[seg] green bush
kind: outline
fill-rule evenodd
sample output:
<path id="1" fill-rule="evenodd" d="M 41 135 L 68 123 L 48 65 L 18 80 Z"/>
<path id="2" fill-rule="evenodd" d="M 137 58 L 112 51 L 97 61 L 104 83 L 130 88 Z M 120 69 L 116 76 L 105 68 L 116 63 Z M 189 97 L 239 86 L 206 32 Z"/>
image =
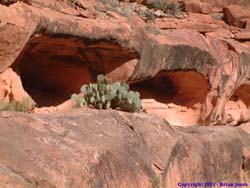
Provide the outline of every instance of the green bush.
<path id="1" fill-rule="evenodd" d="M 105 5 L 106 11 L 103 12 L 106 12 L 107 10 L 115 12 L 126 17 L 130 17 L 130 16 L 134 10 L 135 6 L 133 3 L 125 4 L 122 3 L 118 0 L 98 0 Z"/>
<path id="2" fill-rule="evenodd" d="M 182 11 L 182 7 L 179 3 L 174 1 L 168 2 L 165 0 L 156 0 L 151 3 L 151 7 L 155 9 L 156 10 L 161 10 L 166 14 L 169 16 L 173 16 L 179 18 L 183 18 L 184 16 Z"/>
<path id="3" fill-rule="evenodd" d="M 77 5 L 79 4 L 79 0 L 69 0 L 72 4 Z"/>
<path id="4" fill-rule="evenodd" d="M 23 112 L 27 112 L 31 109 L 31 105 L 29 101 L 28 103 L 28 100 L 24 100 L 23 102 L 19 102 L 15 100 L 13 100 L 7 103 L 1 103 L 0 106 L 0 111 L 14 111 Z"/>
<path id="5" fill-rule="evenodd" d="M 161 188 L 161 178 L 159 176 L 155 175 L 154 174 L 152 181 L 152 188 Z"/>
<path id="6" fill-rule="evenodd" d="M 92 83 L 89 85 L 83 85 L 81 89 L 81 92 L 85 95 L 83 96 L 79 96 L 75 94 L 72 95 L 72 100 L 76 101 L 77 105 L 77 107 L 82 107 L 86 105 L 89 106 L 99 109 L 106 109 L 110 108 L 114 109 L 118 109 L 123 111 L 132 112 L 140 111 L 142 109 L 141 104 L 140 96 L 139 92 L 129 91 L 129 87 L 128 85 L 124 83 L 116 82 L 112 84 L 108 83 L 108 82 L 103 75 L 99 75 L 97 78 L 97 82 L 96 83 Z"/>

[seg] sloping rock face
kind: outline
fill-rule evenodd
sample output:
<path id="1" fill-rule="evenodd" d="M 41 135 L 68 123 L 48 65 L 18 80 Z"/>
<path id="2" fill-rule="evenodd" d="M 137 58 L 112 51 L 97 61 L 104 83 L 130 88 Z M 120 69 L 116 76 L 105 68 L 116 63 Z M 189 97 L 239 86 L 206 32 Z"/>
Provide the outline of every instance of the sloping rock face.
<path id="1" fill-rule="evenodd" d="M 0 188 L 7 188 L 17 187 L 22 188 L 77 188 L 81 187 L 90 188 L 153 188 L 157 187 L 168 188 L 175 188 L 180 187 L 180 183 L 195 183 L 215 182 L 217 187 L 219 182 L 225 182 L 248 183 L 250 179 L 249 175 L 250 147 L 249 149 L 250 134 L 241 127 L 200 127 L 180 128 L 170 127 L 166 121 L 153 115 L 142 113 L 132 114 L 115 111 L 101 111 L 85 109 L 46 115 L 30 115 L 18 113 L 2 113 L 0 120 Z"/>
<path id="2" fill-rule="evenodd" d="M 20 76 L 24 89 L 39 107 L 56 106 L 69 99 L 71 94 L 78 92 L 81 85 L 94 81 L 99 73 L 103 73 L 111 82 L 118 81 L 125 81 L 142 93 L 142 99 L 148 99 L 152 95 L 156 101 L 165 104 L 164 111 L 156 114 L 160 114 L 168 120 L 166 116 L 169 104 L 177 107 L 175 111 L 182 112 L 184 108 L 187 113 L 196 114 L 192 120 L 186 119 L 179 125 L 208 124 L 231 124 L 235 125 L 249 120 L 249 105 L 243 101 L 250 101 L 249 95 L 237 95 L 239 87 L 246 93 L 249 82 L 250 47 L 247 32 L 250 23 L 248 14 L 244 14 L 244 19 L 238 17 L 230 6 L 248 6 L 248 1 L 212 1 L 212 12 L 185 13 L 185 19 L 169 18 L 161 15 L 150 21 L 149 10 L 146 6 L 115 1 L 103 3 L 99 1 L 89 0 L 70 1 L 66 0 L 62 1 L 44 1 L 28 0 L 26 1 L 2 1 L 0 7 L 0 71 L 3 72 L 10 68 L 14 70 Z M 156 88 L 160 83 L 163 92 L 156 93 L 151 88 Z M 220 17 L 228 18 L 232 16 L 233 21 L 226 24 Z M 140 88 L 148 80 L 153 86 Z M 210 2 L 201 0 L 202 5 Z M 235 119 L 235 112 L 240 115 Z M 148 4 L 146 2 L 138 1 L 138 3 Z M 189 104 L 188 99 L 194 99 Z M 149 107 L 149 111 L 156 112 Z M 200 92 L 191 92 L 195 89 Z M 245 108 L 237 108 L 242 105 Z M 158 111 L 162 108 L 156 107 Z M 193 1 L 192 3 L 201 3 Z M 157 106 L 157 103 L 151 105 Z"/>

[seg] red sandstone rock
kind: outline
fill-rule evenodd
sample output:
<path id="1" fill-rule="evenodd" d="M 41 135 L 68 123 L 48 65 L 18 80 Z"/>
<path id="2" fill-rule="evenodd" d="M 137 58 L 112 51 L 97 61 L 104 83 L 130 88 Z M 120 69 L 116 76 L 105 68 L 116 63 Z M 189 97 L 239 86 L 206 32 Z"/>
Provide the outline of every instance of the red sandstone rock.
<path id="1" fill-rule="evenodd" d="M 19 75 L 16 73 L 10 68 L 8 68 L 1 74 L 0 75 L 0 96 L 1 102 L 7 103 L 13 100 L 20 102 L 22 102 L 26 100 L 28 100 L 32 103 L 34 104 L 34 102 L 29 95 L 24 89 Z"/>
<path id="2" fill-rule="evenodd" d="M 216 38 L 220 38 L 222 39 L 229 38 L 229 39 L 234 37 L 234 36 L 231 31 L 226 29 L 220 28 L 222 29 L 219 29 L 214 32 L 212 32 L 206 33 L 206 36 L 210 36 Z"/>
<path id="3" fill-rule="evenodd" d="M 188 13 L 188 17 L 184 19 L 167 18 L 157 19 L 153 22 L 145 22 L 131 9 L 127 12 L 121 12 L 131 4 L 126 3 L 120 3 L 118 8 L 107 8 L 105 4 L 93 0 L 89 1 L 82 0 L 76 5 L 64 0 L 61 5 L 58 1 L 50 1 L 40 2 L 32 1 L 28 4 L 20 2 L 7 6 L 0 5 L 1 30 L 0 41 L 0 68 L 1 72 L 11 65 L 20 74 L 22 83 L 24 88 L 40 107 L 56 106 L 68 100 L 71 94 L 79 92 L 81 85 L 94 81 L 99 73 L 104 73 L 111 82 L 119 80 L 134 84 L 143 84 L 145 80 L 163 78 L 162 86 L 156 87 L 158 82 L 153 82 L 152 87 L 144 94 L 150 94 L 155 100 L 162 99 L 163 106 L 172 103 L 178 106 L 178 100 L 171 96 L 171 92 L 181 91 L 175 98 L 185 102 L 195 97 L 196 93 L 187 94 L 196 83 L 189 76 L 185 81 L 191 84 L 184 85 L 183 81 L 173 82 L 175 75 L 158 77 L 162 73 L 174 72 L 178 73 L 189 70 L 193 71 L 209 84 L 208 90 L 201 95 L 199 102 L 201 106 L 199 122 L 219 124 L 227 122 L 225 109 L 235 92 L 241 85 L 249 84 L 248 78 L 249 68 L 248 64 L 250 56 L 248 45 L 233 40 L 232 33 L 237 34 L 243 30 L 236 27 L 230 27 L 213 19 L 211 15 Z M 170 92 L 166 89 L 162 92 L 154 92 L 151 88 L 163 88 L 165 81 Z M 202 84 L 198 84 L 198 91 L 202 90 Z M 125 16 L 132 10 L 131 16 Z M 86 15 L 81 17 L 80 12 Z M 139 89 L 143 94 L 143 89 Z M 181 104 L 181 108 L 186 107 Z"/>
<path id="4" fill-rule="evenodd" d="M 210 4 L 202 2 L 199 0 L 188 0 L 184 1 L 184 10 L 188 12 L 199 13 L 206 14 L 210 14 L 212 11 L 212 6 Z"/>
<path id="5" fill-rule="evenodd" d="M 158 184 L 163 188 L 178 188 L 178 182 L 205 182 L 209 178 L 212 182 L 218 179 L 225 179 L 230 182 L 236 182 L 249 181 L 248 173 L 249 169 L 247 165 L 250 159 L 249 134 L 241 128 L 223 127 L 170 127 L 168 123 L 161 118 L 143 113 L 136 114 L 122 113 L 115 111 L 82 110 L 44 115 L 28 115 L 17 113 L 10 113 L 10 117 L 0 117 L 0 136 L 1 140 L 0 155 L 0 188 L 14 187 L 25 188 L 35 188 L 39 187 L 50 188 L 77 188 L 81 187 L 90 188 L 107 188 L 111 187 L 122 188 L 134 187 L 139 188 L 151 188 Z"/>
<path id="6" fill-rule="evenodd" d="M 249 8 L 236 5 L 232 5 L 225 7 L 223 10 L 224 14 L 224 18 L 225 20 L 228 24 L 237 26 L 241 27 L 245 27 L 246 21 L 248 19 L 250 19 L 250 12 Z"/>
<path id="7" fill-rule="evenodd" d="M 245 29 L 246 31 L 250 31 L 250 19 L 247 19 L 246 22 Z"/>
<path id="8" fill-rule="evenodd" d="M 246 41 L 246 42 L 241 43 L 247 47 L 250 47 L 250 41 Z"/>
<path id="9" fill-rule="evenodd" d="M 202 2 L 206 2 L 212 5 L 212 6 L 222 8 L 229 5 L 237 5 L 245 7 L 250 7 L 250 2 L 247 0 L 201 0 Z"/>
<path id="10" fill-rule="evenodd" d="M 235 39 L 240 40 L 250 40 L 250 32 L 242 32 L 235 34 Z"/>
<path id="11" fill-rule="evenodd" d="M 167 18 L 143 21 L 141 17 L 134 12 L 128 17 L 122 3 L 118 7 L 108 8 L 101 2 L 92 0 L 80 0 L 75 4 L 68 1 L 47 0 L 43 1 L 30 0 L 27 4 L 21 1 L 8 6 L 0 5 L 0 99 L 8 102 L 11 99 L 19 100 L 32 97 L 38 106 L 32 115 L 8 112 L 0 112 L 0 188 L 39 188 L 76 188 L 81 187 L 150 188 L 158 186 L 164 188 L 178 188 L 177 182 L 199 182 L 225 180 L 235 182 L 249 181 L 249 167 L 250 155 L 248 122 L 250 121 L 250 86 L 249 78 L 250 46 L 247 41 L 247 17 L 236 14 L 234 26 L 228 26 L 224 22 L 213 19 L 211 15 L 188 13 L 188 17 L 184 19 Z M 69 100 L 71 94 L 79 92 L 81 85 L 93 82 L 100 73 L 105 74 L 109 82 L 122 81 L 129 83 L 131 89 L 140 92 L 144 109 L 148 112 L 132 114 L 116 111 L 100 111 L 87 109 L 73 110 L 75 101 Z M 248 7 L 249 1 L 223 0 L 203 1 L 213 6 L 213 10 L 232 4 Z M 242 127 L 207 127 L 191 126 L 200 124 L 213 125 L 237 125 L 246 124 Z M 246 21 L 243 29 L 235 26 Z M 147 1 L 136 1 L 143 4 Z M 131 4 L 124 3 L 127 8 Z"/>
<path id="12" fill-rule="evenodd" d="M 156 27 L 163 29 L 187 29 L 204 33 L 209 32 L 213 32 L 221 28 L 221 26 L 214 24 L 213 25 L 213 20 L 211 15 L 206 15 L 194 13 L 189 13 L 189 15 L 188 17 L 184 19 L 168 18 L 156 19 L 155 23 L 154 21 Z"/>
<path id="13" fill-rule="evenodd" d="M 173 103 L 164 104 L 151 99 L 143 99 L 142 101 L 142 105 L 145 110 L 146 108 L 147 113 L 154 114 L 167 120 L 168 123 L 172 125 L 177 126 L 192 126 L 196 125 L 199 120 L 200 116 L 201 104 L 197 104 L 191 108 L 186 107 L 181 105 L 177 105 Z"/>

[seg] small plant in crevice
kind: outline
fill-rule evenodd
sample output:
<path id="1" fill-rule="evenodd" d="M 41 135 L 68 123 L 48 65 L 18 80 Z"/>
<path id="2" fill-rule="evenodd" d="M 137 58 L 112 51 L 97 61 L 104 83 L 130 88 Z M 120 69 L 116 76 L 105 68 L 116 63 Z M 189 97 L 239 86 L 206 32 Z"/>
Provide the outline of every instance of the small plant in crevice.
<path id="1" fill-rule="evenodd" d="M 119 4 L 119 0 L 97 0 L 100 2 L 104 4 L 110 4 L 112 6 L 118 6 Z"/>
<path id="2" fill-rule="evenodd" d="M 83 94 L 83 96 L 78 96 L 77 94 L 73 94 L 71 98 L 72 100 L 76 101 L 77 108 L 78 107 L 89 106 L 98 109 L 107 109 L 111 108 L 114 109 L 118 109 L 122 111 L 131 112 L 136 112 L 142 110 L 140 95 L 138 92 L 131 91 L 130 92 L 129 87 L 126 83 L 120 82 L 116 82 L 112 84 L 111 84 L 105 79 L 104 75 L 98 75 L 96 83 L 92 83 L 88 85 L 84 85 L 81 87 L 81 91 Z"/>
<path id="3" fill-rule="evenodd" d="M 26 112 L 30 112 L 28 111 L 32 109 L 30 108 L 33 108 L 31 104 L 28 100 L 25 100 L 21 102 L 19 102 L 15 100 L 11 100 L 10 102 L 6 103 L 0 103 L 0 111 L 11 111 Z"/>
<path id="4" fill-rule="evenodd" d="M 162 10 L 166 15 L 170 17 L 183 18 L 185 17 L 183 12 L 182 9 L 183 9 L 181 4 L 172 0 L 173 1 L 168 2 L 165 0 L 157 0 L 153 1 L 150 5 L 153 9 L 158 10 Z"/>
<path id="5" fill-rule="evenodd" d="M 78 5 L 80 0 L 69 0 L 72 4 L 76 6 L 77 5 Z"/>
<path id="6" fill-rule="evenodd" d="M 152 188 L 161 188 L 162 187 L 161 184 L 161 177 L 157 175 L 154 175 L 152 179 Z"/>
<path id="7" fill-rule="evenodd" d="M 147 32 L 148 31 L 150 33 L 151 33 L 155 35 L 160 35 L 161 34 L 161 30 L 156 28 L 149 25 L 148 24 L 145 28 Z"/>
<path id="8" fill-rule="evenodd" d="M 118 0 L 97 0 L 99 1 L 105 5 L 106 10 L 115 12 L 126 17 L 130 17 L 132 13 L 133 12 L 136 5 L 132 3 L 126 4 L 123 3 Z M 99 9 L 98 6 L 97 9 Z"/>

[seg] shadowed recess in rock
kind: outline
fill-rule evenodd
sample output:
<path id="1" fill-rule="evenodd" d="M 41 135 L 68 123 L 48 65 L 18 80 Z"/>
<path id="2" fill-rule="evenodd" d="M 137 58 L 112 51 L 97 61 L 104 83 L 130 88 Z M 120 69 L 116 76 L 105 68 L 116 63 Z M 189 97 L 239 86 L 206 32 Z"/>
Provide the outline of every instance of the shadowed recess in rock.
<path id="1" fill-rule="evenodd" d="M 238 125 L 240 123 L 249 121 L 250 113 L 249 107 L 250 105 L 250 86 L 246 84 L 243 84 L 238 88 L 230 99 L 227 103 L 225 107 L 225 122 L 228 124 L 234 125 Z"/>
<path id="2" fill-rule="evenodd" d="M 155 77 L 139 83 L 132 84 L 131 88 L 140 92 L 143 100 L 143 106 L 147 111 L 155 114 L 160 116 L 164 118 L 173 125 L 187 126 L 196 125 L 198 122 L 201 114 L 202 106 L 208 93 L 210 89 L 210 86 L 206 78 L 202 75 L 194 71 L 180 71 L 163 71 L 157 74 Z"/>
<path id="3" fill-rule="evenodd" d="M 25 49 L 13 66 L 14 70 L 20 74 L 24 88 L 35 101 L 39 107 L 49 106 L 53 105 L 54 106 L 59 104 L 70 98 L 72 93 L 79 93 L 82 85 L 95 81 L 98 74 L 108 74 L 118 67 L 132 59 L 136 58 L 137 54 L 128 49 L 124 49 L 114 41 L 104 41 L 100 40 L 96 41 L 87 39 L 83 39 L 67 36 L 42 36 L 31 39 L 24 49 Z"/>
<path id="4" fill-rule="evenodd" d="M 159 102 L 166 103 L 172 103 L 183 106 L 190 107 L 197 103 L 203 103 L 208 92 L 210 88 L 209 84 L 204 76 L 194 71 L 174 71 L 166 72 L 162 71 L 152 78 L 138 83 L 132 84 L 131 88 L 140 92 L 143 99 L 154 99 Z"/>
<path id="5" fill-rule="evenodd" d="M 236 102 L 240 100 L 247 106 L 245 107 L 249 107 L 250 105 L 250 85 L 242 84 L 244 85 L 242 85 L 236 90 L 234 94 L 231 98 L 230 100 L 231 100 Z"/>

